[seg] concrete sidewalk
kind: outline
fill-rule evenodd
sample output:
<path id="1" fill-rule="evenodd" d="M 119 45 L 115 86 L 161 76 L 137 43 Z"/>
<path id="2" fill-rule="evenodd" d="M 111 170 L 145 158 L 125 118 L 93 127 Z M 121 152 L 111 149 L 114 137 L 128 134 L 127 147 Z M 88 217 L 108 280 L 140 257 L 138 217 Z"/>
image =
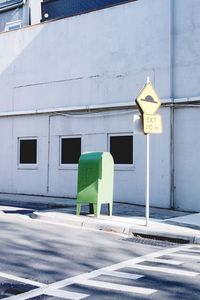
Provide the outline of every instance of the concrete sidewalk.
<path id="1" fill-rule="evenodd" d="M 163 216 L 160 208 L 158 211 L 158 218 L 152 217 L 146 227 L 145 217 L 137 216 L 136 210 L 138 207 L 140 212 L 141 208 L 134 205 L 135 211 L 134 216 L 127 215 L 121 216 L 114 216 L 110 217 L 102 214 L 99 218 L 96 218 L 92 215 L 88 214 L 84 214 L 80 216 L 75 216 L 75 210 L 69 209 L 62 209 L 43 211 L 37 211 L 32 214 L 32 217 L 45 221 L 57 224 L 77 226 L 81 228 L 100 230 L 113 232 L 125 234 L 131 236 L 140 236 L 144 238 L 161 239 L 168 240 L 174 242 L 182 243 L 186 242 L 200 244 L 200 214 L 192 214 L 164 219 L 162 217 L 167 214 L 166 210 L 163 210 Z M 118 203 L 119 207 L 122 206 L 133 208 L 133 205 L 127 204 L 122 204 Z M 194 216 L 198 220 L 195 224 L 187 223 L 192 221 Z M 158 209 L 153 208 L 153 213 L 156 217 L 156 210 Z M 190 227 L 195 227 L 195 229 Z"/>
<path id="2" fill-rule="evenodd" d="M 71 225 L 89 229 L 102 230 L 126 234 L 130 236 L 137 235 L 144 237 L 159 239 L 168 239 L 177 242 L 187 242 L 200 244 L 200 213 L 195 213 L 195 214 L 168 209 L 150 208 L 150 220 L 147 228 L 145 225 L 145 207 L 126 203 L 114 202 L 113 209 L 113 216 L 111 217 L 107 216 L 107 205 L 102 205 L 101 217 L 96 218 L 88 213 L 88 205 L 82 206 L 82 216 L 76 216 L 76 203 L 75 199 L 71 199 L 52 197 L 33 196 L 6 194 L 0 194 L 0 205 L 27 208 L 31 208 L 30 215 L 33 218 L 48 222 L 65 226 Z"/>

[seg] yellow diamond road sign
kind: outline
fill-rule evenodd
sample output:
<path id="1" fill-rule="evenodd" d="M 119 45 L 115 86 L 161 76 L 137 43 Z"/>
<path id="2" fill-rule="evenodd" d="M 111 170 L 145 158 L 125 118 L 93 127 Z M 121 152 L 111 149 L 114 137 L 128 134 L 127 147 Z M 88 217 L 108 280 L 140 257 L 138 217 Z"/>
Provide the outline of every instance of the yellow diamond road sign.
<path id="1" fill-rule="evenodd" d="M 161 104 L 160 100 L 151 82 L 148 82 L 144 87 L 136 99 L 136 102 L 142 112 L 142 113 L 150 115 L 152 115 L 157 111 Z"/>

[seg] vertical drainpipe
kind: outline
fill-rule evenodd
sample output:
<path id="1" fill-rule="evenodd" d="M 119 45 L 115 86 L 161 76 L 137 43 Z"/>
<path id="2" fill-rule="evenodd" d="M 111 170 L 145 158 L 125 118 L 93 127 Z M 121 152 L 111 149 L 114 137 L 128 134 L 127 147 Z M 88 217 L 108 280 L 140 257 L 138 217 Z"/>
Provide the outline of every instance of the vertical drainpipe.
<path id="1" fill-rule="evenodd" d="M 52 117 L 51 113 L 48 117 L 48 145 L 47 160 L 47 193 L 49 193 L 49 180 L 50 164 L 50 143 L 51 127 L 51 117 Z"/>
<path id="2" fill-rule="evenodd" d="M 170 96 L 172 100 L 172 105 L 174 102 L 174 75 L 175 59 L 174 46 L 174 42 L 175 36 L 174 38 L 175 8 L 175 2 L 174 0 L 170 0 L 170 51 Z M 174 108 L 173 104 L 171 108 L 170 106 L 170 208 L 174 208 Z"/>

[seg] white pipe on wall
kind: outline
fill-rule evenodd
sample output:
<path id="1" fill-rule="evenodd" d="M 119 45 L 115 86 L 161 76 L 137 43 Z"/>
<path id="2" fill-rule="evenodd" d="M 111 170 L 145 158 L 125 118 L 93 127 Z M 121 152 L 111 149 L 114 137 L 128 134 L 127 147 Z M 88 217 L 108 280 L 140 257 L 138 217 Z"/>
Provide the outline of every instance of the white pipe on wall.
<path id="1" fill-rule="evenodd" d="M 6 112 L 2 112 L 0 113 L 0 117 L 18 116 L 27 115 L 44 114 L 53 113 L 66 112 L 85 111 L 89 111 L 101 109 L 108 109 L 127 108 L 131 108 L 136 107 L 136 105 L 133 100 L 132 102 L 126 102 L 109 104 L 95 105 L 76 106 L 74 107 L 63 107 L 51 108 L 34 110 L 14 111 Z"/>
<path id="2" fill-rule="evenodd" d="M 10 111 L 0 112 L 0 117 L 19 116 L 28 115 L 47 114 L 52 113 L 67 112 L 90 111 L 101 110 L 99 109 L 106 110 L 118 109 L 133 108 L 137 108 L 137 107 L 134 100 L 131 101 L 115 103 L 111 103 L 94 105 L 75 106 L 73 107 L 57 107 L 41 109 L 31 110 L 14 111 Z M 163 107 L 169 107 L 174 106 L 175 108 L 178 107 L 198 107 L 198 104 L 191 104 L 194 102 L 199 102 L 200 104 L 200 96 L 198 97 L 192 98 L 188 98 L 174 99 L 174 102 L 172 102 L 172 99 L 161 99 L 161 104 L 162 102 Z"/>

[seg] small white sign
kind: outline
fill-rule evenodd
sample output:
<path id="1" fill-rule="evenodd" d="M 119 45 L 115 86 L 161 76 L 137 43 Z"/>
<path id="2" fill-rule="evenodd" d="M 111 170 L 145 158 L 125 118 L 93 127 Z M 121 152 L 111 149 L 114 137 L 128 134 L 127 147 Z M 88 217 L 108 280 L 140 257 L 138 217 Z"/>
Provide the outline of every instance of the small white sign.
<path id="1" fill-rule="evenodd" d="M 133 123 L 134 127 L 133 128 L 133 132 L 136 134 L 144 134 L 143 125 L 143 120 L 142 116 L 138 114 L 134 114 L 133 117 Z"/>

